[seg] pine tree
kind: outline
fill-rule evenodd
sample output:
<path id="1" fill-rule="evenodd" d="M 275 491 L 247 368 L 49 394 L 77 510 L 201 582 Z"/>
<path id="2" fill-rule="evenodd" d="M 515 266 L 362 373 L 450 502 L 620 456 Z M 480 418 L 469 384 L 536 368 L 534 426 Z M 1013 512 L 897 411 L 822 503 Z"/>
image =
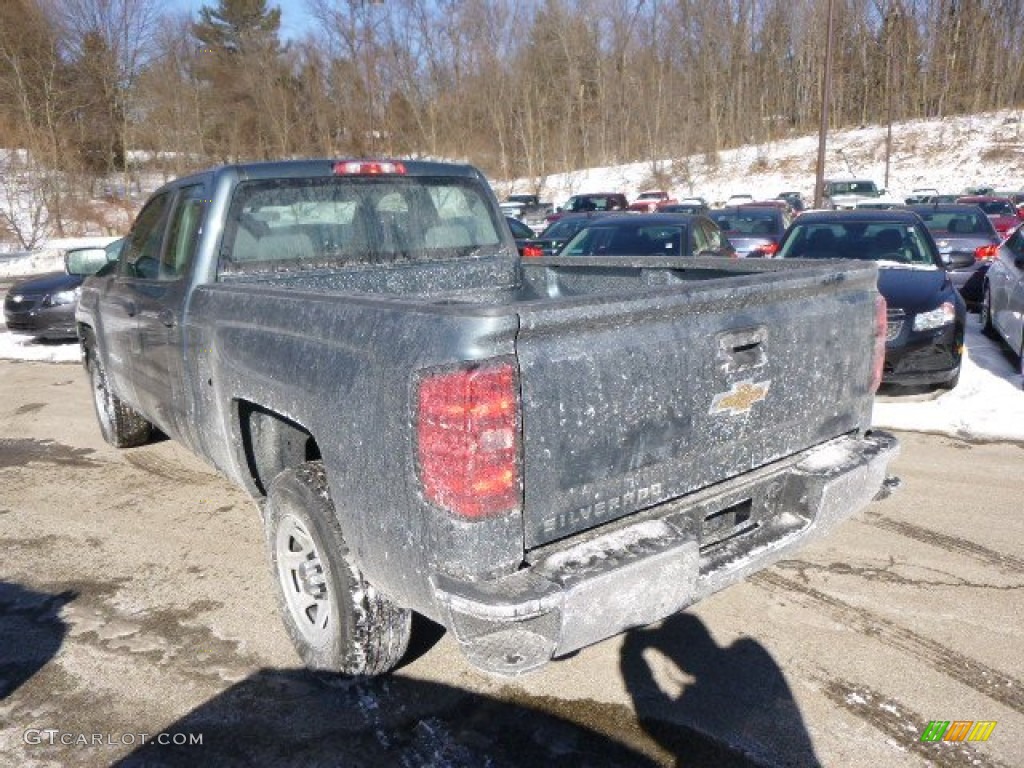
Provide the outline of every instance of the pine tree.
<path id="1" fill-rule="evenodd" d="M 268 8 L 266 0 L 219 0 L 216 7 L 202 6 L 199 12 L 199 22 L 193 24 L 193 33 L 208 53 L 248 54 L 257 53 L 270 53 L 277 54 L 281 52 L 279 35 L 281 13 L 280 8 Z"/>

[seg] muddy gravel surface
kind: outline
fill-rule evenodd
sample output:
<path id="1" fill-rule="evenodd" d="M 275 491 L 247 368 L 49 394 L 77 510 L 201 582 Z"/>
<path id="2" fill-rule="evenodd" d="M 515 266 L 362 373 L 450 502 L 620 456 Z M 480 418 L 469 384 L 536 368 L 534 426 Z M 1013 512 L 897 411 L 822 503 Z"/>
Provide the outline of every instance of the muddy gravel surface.
<path id="1" fill-rule="evenodd" d="M 675 617 L 589 648 L 525 677 L 509 680 L 479 674 L 464 662 L 451 638 L 427 621 L 417 622 L 410 654 L 399 670 L 384 680 L 355 680 L 303 671 L 277 617 L 258 510 L 246 495 L 179 446 L 167 439 L 122 452 L 104 445 L 95 424 L 85 373 L 76 365 L 0 362 L 0 765 L 35 766 L 487 766 L 1024 766 L 1024 588 L 1024 509 L 1020 503 L 1024 448 L 1013 444 L 973 444 L 935 436 L 902 434 L 903 452 L 895 467 L 902 486 L 849 521 L 830 538 Z M 921 735 L 931 721 L 995 721 L 987 741 L 921 742 Z"/>

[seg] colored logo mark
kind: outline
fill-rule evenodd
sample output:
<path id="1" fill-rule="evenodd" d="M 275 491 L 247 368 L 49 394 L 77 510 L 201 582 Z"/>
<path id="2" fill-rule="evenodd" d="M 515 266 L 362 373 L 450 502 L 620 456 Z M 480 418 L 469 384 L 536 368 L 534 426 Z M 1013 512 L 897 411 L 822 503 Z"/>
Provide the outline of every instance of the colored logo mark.
<path id="1" fill-rule="evenodd" d="M 988 741 L 998 721 L 930 721 L 919 739 L 923 742 L 931 742 L 946 741 L 951 742 L 974 741 Z"/>

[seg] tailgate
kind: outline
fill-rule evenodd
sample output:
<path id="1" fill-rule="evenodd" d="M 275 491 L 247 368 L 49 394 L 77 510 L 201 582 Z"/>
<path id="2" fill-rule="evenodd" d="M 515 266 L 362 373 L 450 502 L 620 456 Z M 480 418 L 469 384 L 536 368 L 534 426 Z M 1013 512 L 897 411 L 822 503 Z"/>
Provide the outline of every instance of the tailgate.
<path id="1" fill-rule="evenodd" d="M 811 274 L 773 273 L 708 280 L 674 291 L 658 291 L 627 300 L 609 299 L 521 307 L 517 344 L 523 401 L 525 544 L 529 549 L 708 486 L 868 424 L 872 399 L 869 391 L 874 327 L 875 271 L 858 269 L 853 275 L 808 268 Z"/>

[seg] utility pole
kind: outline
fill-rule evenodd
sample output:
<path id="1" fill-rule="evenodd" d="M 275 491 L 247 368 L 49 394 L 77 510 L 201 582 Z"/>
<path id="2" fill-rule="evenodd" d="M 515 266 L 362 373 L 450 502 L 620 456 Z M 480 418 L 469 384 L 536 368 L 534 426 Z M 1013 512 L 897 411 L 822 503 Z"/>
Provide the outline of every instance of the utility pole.
<path id="1" fill-rule="evenodd" d="M 887 100 L 887 127 L 885 161 L 885 168 L 884 189 L 889 190 L 890 164 L 892 141 L 893 101 L 893 71 L 894 67 L 893 56 L 893 43 L 894 29 L 901 13 L 897 8 L 887 14 L 884 21 L 884 28 L 886 36 L 886 78 Z"/>
<path id="2" fill-rule="evenodd" d="M 831 97 L 831 77 L 834 7 L 834 0 L 829 0 L 828 7 L 826 46 L 823 81 L 821 93 L 821 119 L 819 131 L 819 138 L 814 197 L 814 207 L 819 209 L 822 205 L 826 140 L 829 118 L 829 108 Z"/>

